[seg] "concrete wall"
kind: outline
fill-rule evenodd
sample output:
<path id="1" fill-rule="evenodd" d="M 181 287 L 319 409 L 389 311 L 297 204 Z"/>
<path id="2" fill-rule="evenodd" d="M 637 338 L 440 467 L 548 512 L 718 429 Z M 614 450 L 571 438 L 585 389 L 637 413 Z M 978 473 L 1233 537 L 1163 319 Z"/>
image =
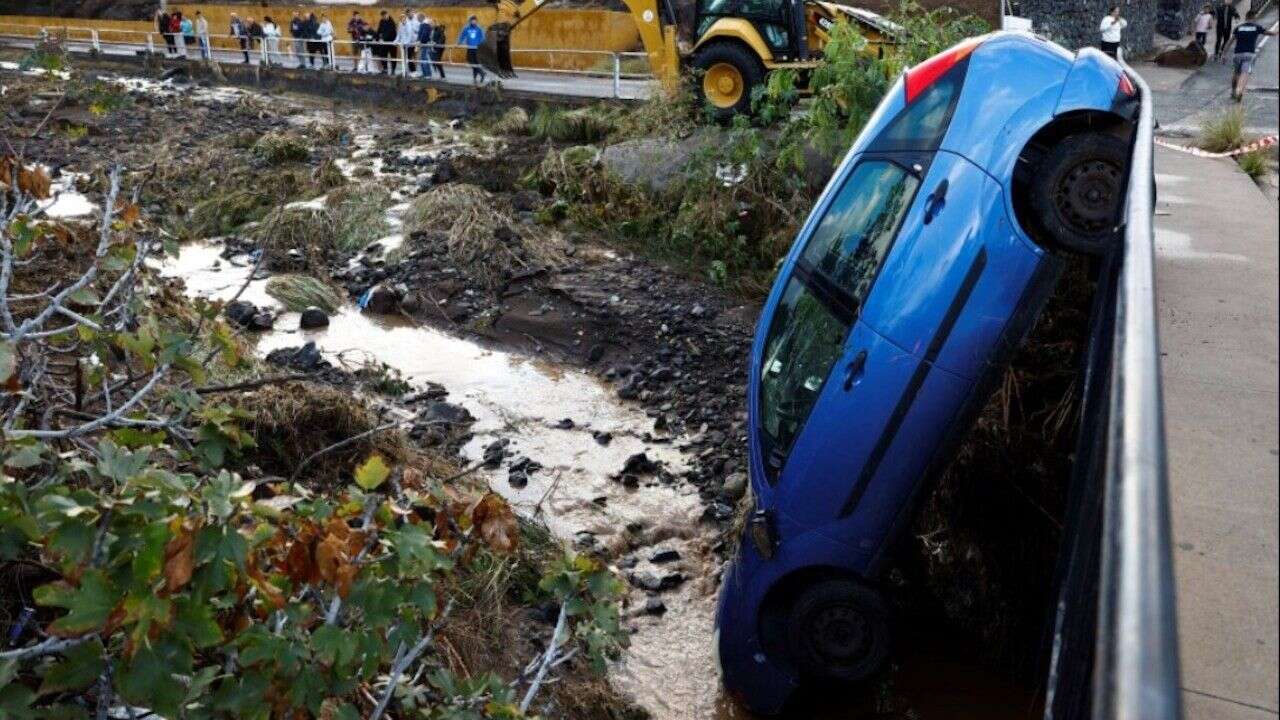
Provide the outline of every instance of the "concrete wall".
<path id="1" fill-rule="evenodd" d="M 512 34 L 512 49 L 566 49 L 614 52 L 640 50 L 639 35 L 630 13 L 610 11 L 549 8 L 540 12 L 519 26 Z M 287 25 L 294 9 L 327 14 L 334 25 L 337 40 L 349 40 L 345 28 L 353 10 L 359 10 L 364 19 L 376 21 L 381 7 L 344 5 L 274 6 L 171 2 L 167 4 L 192 18 L 197 9 L 209 20 L 211 35 L 228 34 L 230 14 L 237 13 L 242 19 L 251 16 L 260 21 L 269 14 L 287 34 Z M 148 20 L 125 20 L 53 18 L 36 15 L 0 15 L 0 32 L 14 32 L 13 26 L 91 28 L 98 29 L 102 41 L 141 42 L 137 31 L 156 31 L 155 22 Z M 604 55 L 513 52 L 513 64 L 519 67 L 570 69 L 610 68 L 609 60 Z M 449 43 L 453 43 L 469 15 L 476 14 L 482 27 L 494 20 L 493 6 L 476 7 L 422 7 L 425 13 L 446 25 Z M 397 18 L 405 6 L 383 6 Z M 229 49 L 234 46 L 230 39 L 222 39 L 213 43 Z M 83 30 L 71 30 L 74 39 L 87 36 Z M 463 62 L 460 50 L 455 57 L 446 56 L 446 60 Z M 350 47 L 338 44 L 337 51 L 346 54 Z M 112 31 L 131 30 L 133 34 Z M 157 35 L 155 43 L 164 44 Z"/>

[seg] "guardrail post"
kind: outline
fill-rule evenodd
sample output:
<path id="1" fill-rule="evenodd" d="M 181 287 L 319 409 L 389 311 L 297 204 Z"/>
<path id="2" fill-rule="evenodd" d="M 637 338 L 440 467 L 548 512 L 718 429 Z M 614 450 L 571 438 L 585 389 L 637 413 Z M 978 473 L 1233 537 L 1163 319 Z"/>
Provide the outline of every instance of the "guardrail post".
<path id="1" fill-rule="evenodd" d="M 400 62 L 400 75 L 403 77 L 407 77 L 407 70 L 408 66 L 407 59 L 407 45 L 398 45 Z"/>
<path id="2" fill-rule="evenodd" d="M 270 62 L 267 38 L 261 38 L 259 46 L 260 65 L 269 66 Z"/>
<path id="3" fill-rule="evenodd" d="M 335 43 L 332 40 L 326 43 L 329 63 L 329 70 L 336 72 L 338 69 L 336 63 Z"/>
<path id="4" fill-rule="evenodd" d="M 613 98 L 621 98 L 621 84 L 620 71 L 621 67 L 620 56 L 616 51 L 612 56 L 613 70 Z"/>
<path id="5" fill-rule="evenodd" d="M 97 29 L 91 29 L 91 38 L 92 48 L 95 53 L 101 53 L 101 48 L 99 34 Z"/>
<path id="6" fill-rule="evenodd" d="M 147 50 L 149 55 L 155 54 L 155 50 L 154 43 L 153 33 L 148 32 L 146 35 L 146 40 Z"/>

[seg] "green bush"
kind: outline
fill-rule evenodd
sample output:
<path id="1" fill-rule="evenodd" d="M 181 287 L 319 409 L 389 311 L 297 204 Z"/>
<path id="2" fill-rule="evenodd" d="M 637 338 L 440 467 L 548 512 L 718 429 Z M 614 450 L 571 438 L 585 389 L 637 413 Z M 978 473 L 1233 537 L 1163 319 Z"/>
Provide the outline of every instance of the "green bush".
<path id="1" fill-rule="evenodd" d="M 1236 107 L 1227 110 L 1221 114 L 1204 122 L 1202 126 L 1200 147 L 1210 152 L 1227 152 L 1238 148 L 1245 143 L 1244 128 L 1245 117 L 1243 108 Z"/>
<path id="2" fill-rule="evenodd" d="M 1238 156 L 1237 161 L 1241 169 L 1252 178 L 1257 179 L 1266 175 L 1270 172 L 1271 164 L 1270 153 L 1265 149 L 1260 149 Z"/>

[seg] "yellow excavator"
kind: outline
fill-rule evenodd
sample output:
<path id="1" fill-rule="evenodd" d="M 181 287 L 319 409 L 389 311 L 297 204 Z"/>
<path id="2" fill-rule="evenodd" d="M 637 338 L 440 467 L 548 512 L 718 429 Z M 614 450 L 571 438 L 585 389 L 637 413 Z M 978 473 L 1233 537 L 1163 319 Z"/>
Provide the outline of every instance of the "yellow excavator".
<path id="1" fill-rule="evenodd" d="M 721 121 L 750 110 L 753 87 L 763 82 L 767 71 L 787 67 L 801 71 L 802 77 L 819 64 L 832 27 L 839 21 L 854 23 L 868 40 L 869 52 L 881 52 L 899 32 L 898 25 L 868 10 L 817 0 L 698 0 L 694 44 L 684 55 L 678 50 L 676 14 L 670 0 L 623 0 L 634 19 L 653 74 L 667 90 L 675 89 L 680 81 L 682 62 L 695 70 L 696 89 Z M 478 54 L 481 64 L 501 77 L 514 77 L 510 51 L 512 30 L 553 0 L 496 0 L 497 20 L 490 26 Z"/>

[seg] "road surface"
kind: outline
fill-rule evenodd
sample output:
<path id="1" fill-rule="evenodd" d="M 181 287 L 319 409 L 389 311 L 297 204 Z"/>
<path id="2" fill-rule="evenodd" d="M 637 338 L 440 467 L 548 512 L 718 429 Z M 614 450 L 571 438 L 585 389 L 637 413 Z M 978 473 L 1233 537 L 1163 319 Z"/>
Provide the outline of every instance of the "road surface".
<path id="1" fill-rule="evenodd" d="M 539 94 L 591 98 L 645 99 L 654 91 L 655 80 L 621 79 L 615 95 L 614 79 L 609 76 L 529 70 L 517 70 L 517 77 L 499 80 L 490 73 L 489 82 L 498 81 L 506 89 Z M 444 87 L 469 87 L 473 85 L 471 71 L 467 65 L 445 63 L 446 79 L 417 80 L 421 83 Z M 118 57 L 135 57 L 148 51 L 145 44 L 112 44 L 102 44 L 102 54 Z M 215 49 L 212 58 L 223 64 L 244 64 L 244 56 L 240 51 Z M 0 45 L 12 47 L 31 48 L 35 42 L 34 38 L 0 34 Z M 92 51 L 91 43 L 72 41 L 66 44 L 69 52 L 86 54 Z M 354 69 L 354 60 L 340 55 L 337 59 L 338 72 L 351 73 Z M 259 52 L 249 52 L 249 64 L 258 65 L 261 59 Z M 286 67 L 296 67 L 296 60 L 286 55 L 281 64 Z M 198 52 L 192 47 L 188 54 L 193 58 L 197 58 Z M 157 36 L 157 47 L 163 55 L 163 44 Z"/>
<path id="2" fill-rule="evenodd" d="M 1183 693 L 1187 720 L 1275 720 L 1280 704 L 1277 696 L 1278 610 L 1278 481 L 1280 477 L 1278 357 L 1278 209 L 1231 160 L 1201 158 L 1157 147 L 1156 275 L 1162 354 Z"/>

